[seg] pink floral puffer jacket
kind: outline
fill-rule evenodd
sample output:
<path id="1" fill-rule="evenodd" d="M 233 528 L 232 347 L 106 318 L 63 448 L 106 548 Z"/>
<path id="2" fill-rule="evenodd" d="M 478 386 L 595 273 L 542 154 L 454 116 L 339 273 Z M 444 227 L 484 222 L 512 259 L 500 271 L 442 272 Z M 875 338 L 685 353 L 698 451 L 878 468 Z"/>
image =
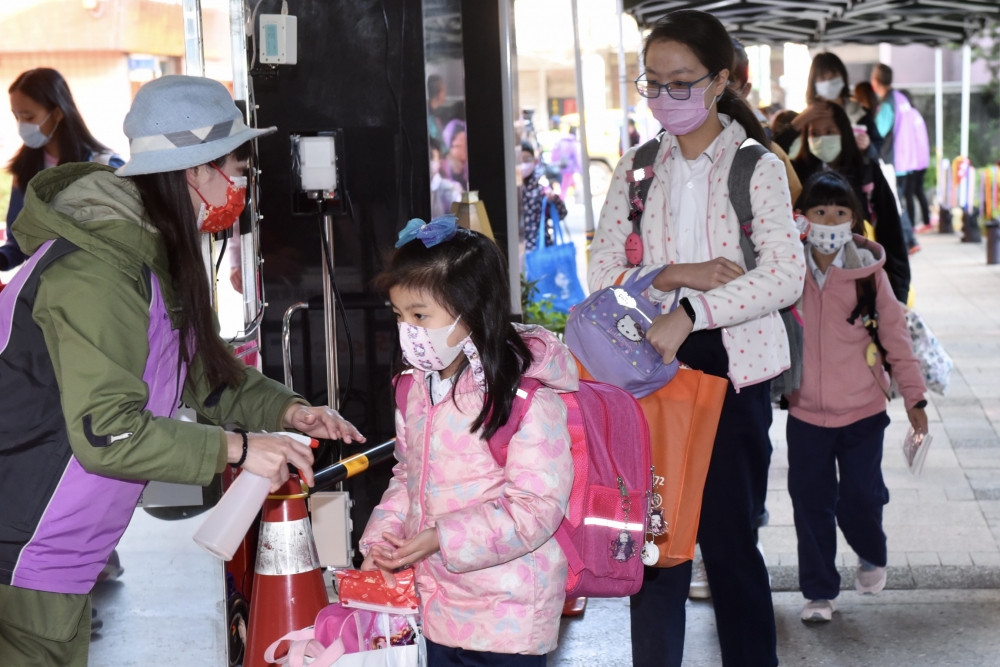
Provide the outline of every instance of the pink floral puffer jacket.
<path id="1" fill-rule="evenodd" d="M 448 398 L 432 407 L 424 374 L 416 370 L 407 401 L 405 419 L 397 412 L 396 460 L 393 479 L 370 520 L 360 543 L 364 554 L 388 532 L 408 539 L 429 526 L 437 529 L 441 550 L 416 566 L 416 581 L 426 637 L 437 644 L 480 651 L 542 655 L 556 648 L 567 573 L 567 560 L 553 536 L 565 514 L 574 477 L 566 407 L 555 391 L 575 391 L 578 387 L 577 367 L 569 351 L 553 334 L 541 328 L 525 327 L 520 329 L 535 358 L 527 375 L 542 381 L 519 430 L 509 445 L 507 465 L 502 469 L 491 456 L 487 441 L 469 433 L 469 427 L 483 405 L 483 394 L 468 371 L 459 380 L 455 401 Z"/>

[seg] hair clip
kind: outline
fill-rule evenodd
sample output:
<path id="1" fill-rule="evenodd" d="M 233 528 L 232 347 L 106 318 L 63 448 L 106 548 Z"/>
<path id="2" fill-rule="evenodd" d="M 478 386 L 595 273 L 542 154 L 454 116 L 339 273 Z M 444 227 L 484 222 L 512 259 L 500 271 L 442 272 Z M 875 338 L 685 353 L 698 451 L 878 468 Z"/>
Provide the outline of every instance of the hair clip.
<path id="1" fill-rule="evenodd" d="M 399 248 L 412 241 L 418 239 L 422 241 L 426 248 L 430 248 L 454 238 L 458 231 L 457 216 L 451 215 L 446 215 L 433 218 L 429 223 L 417 218 L 411 219 L 400 233 L 395 247 Z"/>

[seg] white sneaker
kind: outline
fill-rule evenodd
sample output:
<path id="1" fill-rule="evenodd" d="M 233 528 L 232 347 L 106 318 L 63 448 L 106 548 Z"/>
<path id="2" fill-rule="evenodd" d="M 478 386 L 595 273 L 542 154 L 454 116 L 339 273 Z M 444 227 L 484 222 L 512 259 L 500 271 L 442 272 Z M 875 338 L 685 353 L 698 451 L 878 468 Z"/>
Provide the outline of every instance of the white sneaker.
<path id="1" fill-rule="evenodd" d="M 711 598 L 711 594 L 703 559 L 698 554 L 693 563 L 691 581 L 689 591 L 689 598 L 702 600 Z"/>
<path id="2" fill-rule="evenodd" d="M 813 600 L 806 603 L 803 608 L 801 614 L 801 621 L 808 623 L 820 623 L 831 622 L 833 613 L 836 611 L 836 605 L 834 600 Z"/>
<path id="3" fill-rule="evenodd" d="M 878 567 L 859 558 L 859 564 L 856 571 L 856 578 L 855 582 L 856 590 L 861 594 L 867 594 L 872 595 L 882 591 L 885 587 L 887 580 L 887 572 L 885 567 Z"/>

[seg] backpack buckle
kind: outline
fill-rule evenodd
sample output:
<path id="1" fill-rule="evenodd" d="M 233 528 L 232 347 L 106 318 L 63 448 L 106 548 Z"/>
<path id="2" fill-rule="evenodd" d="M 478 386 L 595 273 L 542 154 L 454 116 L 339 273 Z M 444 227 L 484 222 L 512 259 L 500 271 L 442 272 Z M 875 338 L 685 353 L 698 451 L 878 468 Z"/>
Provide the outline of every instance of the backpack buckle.
<path id="1" fill-rule="evenodd" d="M 653 176 L 653 171 L 652 167 L 641 167 L 636 169 L 626 171 L 626 181 L 630 183 L 637 183 L 648 179 Z"/>

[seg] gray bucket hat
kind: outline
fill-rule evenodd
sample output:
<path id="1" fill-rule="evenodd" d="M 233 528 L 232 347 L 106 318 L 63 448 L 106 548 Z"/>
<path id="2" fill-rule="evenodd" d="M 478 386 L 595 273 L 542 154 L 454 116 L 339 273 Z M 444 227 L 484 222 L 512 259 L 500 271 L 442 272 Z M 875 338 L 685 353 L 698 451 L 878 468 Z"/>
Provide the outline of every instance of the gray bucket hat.
<path id="1" fill-rule="evenodd" d="M 247 141 L 274 132 L 278 128 L 252 129 L 246 125 L 228 90 L 219 82 L 206 78 L 181 75 L 168 75 L 147 83 L 140 88 L 124 121 L 124 132 L 130 143 L 131 159 L 115 172 L 118 176 L 131 176 L 180 170 L 202 165 L 226 155 Z"/>

